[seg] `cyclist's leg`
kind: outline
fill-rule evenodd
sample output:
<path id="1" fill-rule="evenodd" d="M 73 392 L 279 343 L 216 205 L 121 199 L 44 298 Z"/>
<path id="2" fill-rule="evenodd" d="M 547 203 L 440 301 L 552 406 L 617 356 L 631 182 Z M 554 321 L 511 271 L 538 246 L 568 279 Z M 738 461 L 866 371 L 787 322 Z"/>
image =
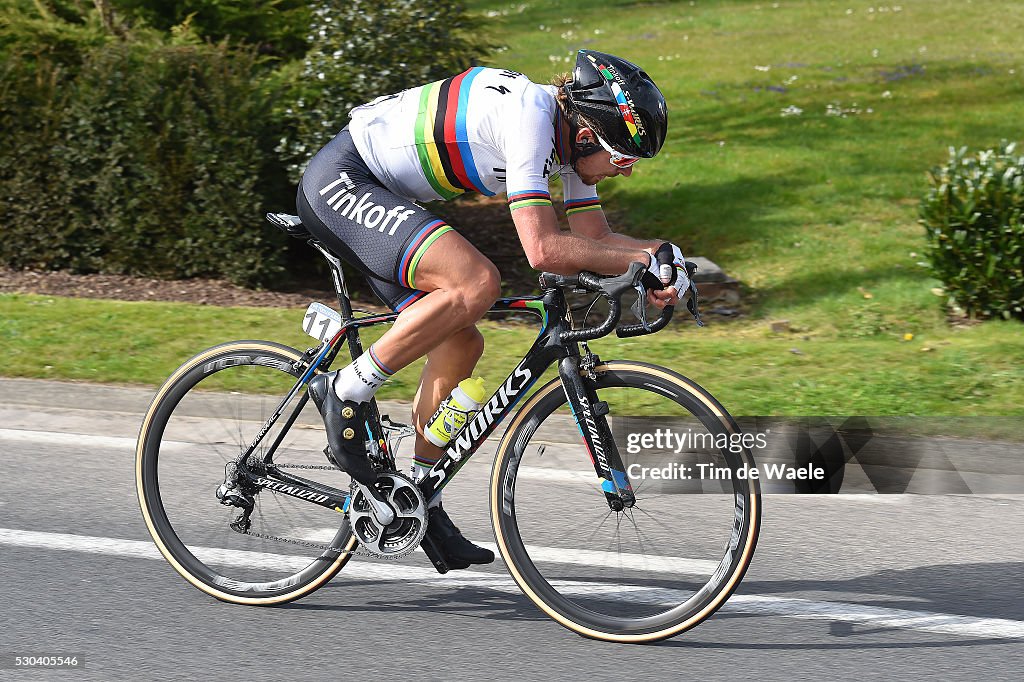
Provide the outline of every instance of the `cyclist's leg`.
<path id="1" fill-rule="evenodd" d="M 425 425 L 442 399 L 447 396 L 460 379 L 470 376 L 483 350 L 483 338 L 474 324 L 456 331 L 425 354 L 427 358 L 413 404 L 413 420 L 417 430 L 414 450 L 415 478 L 423 476 L 443 454 L 443 450 L 430 443 L 423 436 Z M 451 520 L 442 506 L 442 496 L 439 492 L 429 502 L 430 507 L 427 534 L 430 541 L 427 552 L 441 552 L 448 569 L 468 568 L 472 564 L 483 564 L 493 562 L 494 553 L 467 540 Z M 441 296 L 436 289 L 431 292 L 415 291 L 393 284 L 371 279 L 370 284 L 376 294 L 394 309 L 402 311 L 415 305 L 427 305 Z M 432 562 L 438 557 L 431 555 Z"/>
<path id="2" fill-rule="evenodd" d="M 395 285 L 409 294 L 424 293 L 410 304 L 388 296 L 384 300 L 395 309 L 402 303 L 401 315 L 394 326 L 373 347 L 374 355 L 392 374 L 423 356 L 453 334 L 479 320 L 499 295 L 500 278 L 494 265 L 449 225 L 413 202 L 389 191 L 371 174 L 356 151 L 348 131 L 344 130 L 311 160 L 300 185 L 296 208 L 305 225 L 315 236 L 376 282 Z"/>
<path id="3" fill-rule="evenodd" d="M 402 313 L 394 328 L 374 344 L 375 354 L 391 360 L 397 365 L 401 365 L 404 359 L 401 354 L 396 361 L 389 344 L 392 334 L 404 345 L 398 349 L 400 353 L 410 355 L 415 359 L 425 354 L 427 359 L 413 403 L 413 419 L 417 430 L 415 450 L 415 460 L 428 468 L 442 456 L 443 449 L 435 446 L 423 437 L 425 427 L 440 401 L 446 397 L 460 380 L 470 376 L 483 351 L 484 339 L 474 324 L 448 331 L 453 325 L 445 324 L 444 317 L 452 313 L 453 304 L 468 310 L 470 305 L 462 294 L 441 289 L 430 291 L 414 290 L 371 277 L 369 281 L 375 294 L 394 310 Z M 429 321 L 431 326 L 441 323 L 444 337 L 429 350 L 417 356 L 417 338 L 407 338 L 410 329 L 415 330 L 420 327 L 419 320 Z M 479 306 L 470 316 L 457 319 L 478 319 L 493 304 L 492 292 L 475 304 Z M 417 272 L 429 272 L 434 254 L 448 255 L 448 251 L 439 247 L 435 254 L 427 253 Z M 446 258 L 441 258 L 441 268 L 450 263 Z M 460 273 L 454 273 L 453 279 L 458 279 Z"/>
<path id="4" fill-rule="evenodd" d="M 342 405 L 354 407 L 347 419 L 356 424 L 362 421 L 360 402 L 368 400 L 389 376 L 426 354 L 429 366 L 416 405 L 415 420 L 420 429 L 439 401 L 458 381 L 469 375 L 481 351 L 479 334 L 470 330 L 500 295 L 500 278 L 494 265 L 446 223 L 409 200 L 392 193 L 370 174 L 356 151 L 346 130 L 311 161 L 304 176 L 297 203 L 300 217 L 313 234 L 371 277 L 371 284 L 394 309 L 402 308 L 396 323 L 353 364 L 328 377 L 314 379 L 309 392 L 324 416 L 332 452 L 344 454 L 338 464 L 362 481 L 371 478 L 357 443 L 338 434 L 349 433 Z M 446 554 L 450 569 L 493 561 L 493 553 L 466 541 L 439 505 L 431 509 L 427 532 L 434 546 Z M 441 453 L 418 435 L 416 453 L 433 460 Z M 404 290 L 387 294 L 388 285 Z"/>
<path id="5" fill-rule="evenodd" d="M 453 230 L 443 233 L 423 251 L 416 264 L 414 278 L 403 276 L 407 292 L 414 288 L 424 294 L 402 308 L 394 325 L 374 345 L 375 352 L 382 362 L 395 371 L 426 355 L 464 329 L 471 328 L 489 309 L 500 294 L 500 277 L 495 266 L 462 236 Z M 483 342 L 472 338 L 470 331 L 462 342 L 470 341 L 471 347 Z M 442 351 L 442 357 L 457 353 L 453 346 L 451 351 Z M 439 356 L 436 361 L 440 366 L 448 362 Z M 388 303 L 397 309 L 393 298 Z M 384 289 L 374 282 L 376 290 Z M 468 369 L 475 365 L 475 358 Z"/>
<path id="6" fill-rule="evenodd" d="M 372 175 L 359 156 L 346 129 L 310 161 L 297 195 L 297 211 L 310 232 L 369 277 L 373 288 L 384 301 L 401 313 L 397 321 L 365 354 L 376 362 L 371 368 L 365 358 L 360 372 L 348 372 L 337 384 L 340 397 L 347 398 L 346 383 L 354 375 L 371 376 L 374 386 L 358 386 L 353 401 L 366 400 L 386 377 L 448 342 L 432 361 L 435 369 L 427 372 L 430 396 L 450 388 L 471 371 L 473 363 L 452 361 L 462 338 L 455 336 L 481 318 L 500 293 L 500 278 L 494 265 L 450 226 L 413 202 L 389 191 Z M 424 398 L 418 412 L 432 411 Z M 463 376 L 448 375 L 446 382 L 440 375 L 465 372 Z"/>
<path id="7" fill-rule="evenodd" d="M 438 404 L 462 378 L 469 377 L 483 350 L 483 337 L 473 324 L 484 315 L 500 294 L 498 273 L 495 267 L 457 233 L 451 232 L 441 236 L 419 262 L 416 283 L 428 293 L 403 310 L 394 326 L 374 345 L 378 353 L 398 364 L 410 362 L 425 353 L 427 358 L 414 403 L 414 421 L 417 431 L 414 458 L 420 475 L 441 457 L 443 450 L 431 444 L 423 437 L 424 427 Z M 448 516 L 439 494 L 430 501 L 427 535 L 436 551 L 442 553 L 449 569 L 466 568 L 472 564 L 485 564 L 494 561 L 494 553 L 467 540 Z"/>
<path id="8" fill-rule="evenodd" d="M 461 329 L 429 352 L 413 402 L 413 418 L 417 430 L 415 460 L 419 464 L 428 468 L 441 458 L 444 449 L 435 446 L 423 437 L 426 424 L 442 400 L 448 396 L 460 380 L 470 376 L 483 352 L 484 346 L 483 337 L 475 325 Z"/>

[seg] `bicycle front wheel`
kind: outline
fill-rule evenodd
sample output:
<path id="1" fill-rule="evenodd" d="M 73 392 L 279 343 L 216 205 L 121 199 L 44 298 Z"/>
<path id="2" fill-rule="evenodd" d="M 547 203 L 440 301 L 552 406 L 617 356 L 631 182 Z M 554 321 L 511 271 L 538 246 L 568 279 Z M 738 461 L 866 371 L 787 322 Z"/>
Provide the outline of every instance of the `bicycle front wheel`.
<path id="1" fill-rule="evenodd" d="M 608 403 L 608 423 L 636 499 L 619 512 L 611 510 L 558 378 L 538 390 L 517 413 L 498 448 L 491 480 L 491 514 L 498 547 L 512 576 L 527 596 L 552 619 L 583 636 L 608 641 L 642 643 L 669 638 L 697 625 L 714 613 L 737 587 L 751 560 L 758 535 L 761 507 L 758 481 L 748 473 L 754 468 L 750 436 L 744 436 L 722 406 L 699 386 L 670 370 L 638 362 L 610 362 L 596 368 L 597 380 L 587 380 L 601 403 Z"/>
<path id="2" fill-rule="evenodd" d="M 137 489 L 143 516 L 156 545 L 171 565 L 193 586 L 218 599 L 241 604 L 270 605 L 298 599 L 323 585 L 347 563 L 357 543 L 344 516 L 337 511 L 267 488 L 251 490 L 254 506 L 246 534 L 230 527 L 241 509 L 220 504 L 215 494 L 232 464 L 252 444 L 300 377 L 298 350 L 266 341 L 239 341 L 204 350 L 177 369 L 159 390 L 144 420 L 137 447 L 136 467 Z M 254 458 L 260 460 L 272 443 L 279 442 L 272 460 L 289 472 L 334 488 L 348 489 L 348 477 L 329 466 L 323 453 L 326 440 L 319 412 L 308 399 L 289 426 L 289 417 L 305 395 L 301 390 L 290 401 L 277 423 L 263 436 Z"/>

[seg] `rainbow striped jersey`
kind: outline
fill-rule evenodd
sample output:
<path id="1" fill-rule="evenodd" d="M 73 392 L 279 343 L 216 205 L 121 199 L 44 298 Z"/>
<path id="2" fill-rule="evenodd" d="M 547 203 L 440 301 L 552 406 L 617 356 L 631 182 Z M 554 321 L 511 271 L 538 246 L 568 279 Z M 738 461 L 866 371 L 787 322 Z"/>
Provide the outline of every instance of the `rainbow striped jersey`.
<path id="1" fill-rule="evenodd" d="M 571 167 L 569 141 L 562 139 L 555 87 L 535 84 L 518 72 L 477 66 L 451 78 L 379 98 L 352 110 L 349 128 L 358 151 L 374 175 L 392 192 L 419 201 L 448 200 L 470 191 L 490 196 L 506 193 L 510 209 L 551 204 L 549 184 L 553 178 L 561 176 L 566 213 L 600 209 L 596 187 L 585 185 Z"/>

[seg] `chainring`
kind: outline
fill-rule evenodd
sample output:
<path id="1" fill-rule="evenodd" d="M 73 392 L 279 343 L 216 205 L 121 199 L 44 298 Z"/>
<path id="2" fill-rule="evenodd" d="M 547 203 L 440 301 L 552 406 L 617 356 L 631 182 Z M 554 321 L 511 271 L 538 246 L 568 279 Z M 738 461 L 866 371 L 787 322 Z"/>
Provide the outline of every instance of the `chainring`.
<path id="1" fill-rule="evenodd" d="M 419 488 L 410 478 L 396 472 L 383 472 L 378 474 L 377 485 L 395 513 L 395 520 L 384 528 L 376 521 L 369 504 L 359 487 L 353 484 L 348 515 L 351 529 L 362 547 L 369 555 L 390 560 L 402 558 L 415 550 L 420 544 L 426 532 L 427 524 L 427 504 Z"/>

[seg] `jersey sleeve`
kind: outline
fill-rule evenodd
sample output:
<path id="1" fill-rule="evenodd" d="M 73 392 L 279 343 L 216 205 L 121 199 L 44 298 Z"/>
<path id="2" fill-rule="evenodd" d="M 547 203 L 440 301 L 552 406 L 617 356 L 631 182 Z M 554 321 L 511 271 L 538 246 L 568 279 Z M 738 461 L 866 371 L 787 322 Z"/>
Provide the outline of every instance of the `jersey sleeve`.
<path id="1" fill-rule="evenodd" d="M 530 206 L 552 205 L 549 184 L 551 174 L 556 171 L 554 148 L 554 99 L 540 87 L 532 83 L 523 92 L 518 111 L 510 111 L 505 118 L 507 126 L 505 132 L 506 183 L 508 202 L 511 211 Z"/>
<path id="2" fill-rule="evenodd" d="M 566 167 L 561 174 L 563 186 L 564 208 L 567 217 L 576 214 L 589 211 L 602 210 L 598 195 L 596 186 L 586 185 L 570 167 Z"/>

